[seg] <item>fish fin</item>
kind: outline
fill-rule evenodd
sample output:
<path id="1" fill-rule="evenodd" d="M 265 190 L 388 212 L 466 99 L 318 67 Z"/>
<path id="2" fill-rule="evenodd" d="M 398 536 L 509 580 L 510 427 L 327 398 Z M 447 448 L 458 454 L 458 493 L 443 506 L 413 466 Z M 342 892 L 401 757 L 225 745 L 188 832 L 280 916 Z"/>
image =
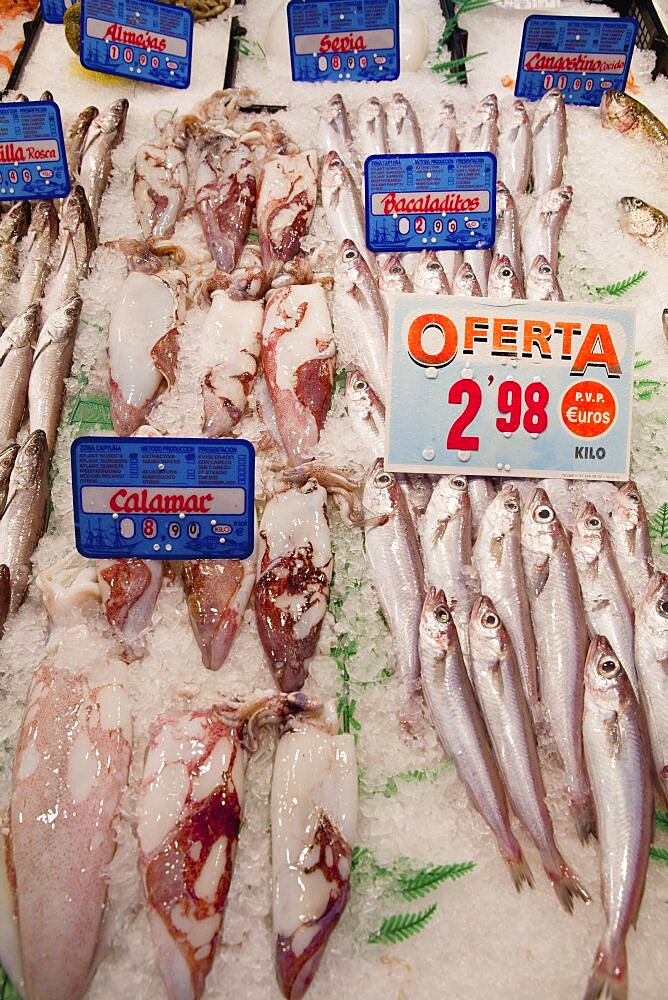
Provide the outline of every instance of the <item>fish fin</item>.
<path id="1" fill-rule="evenodd" d="M 442 539 L 448 527 L 450 520 L 449 516 L 438 520 L 433 531 L 432 543 L 435 545 Z"/>
<path id="2" fill-rule="evenodd" d="M 53 338 L 48 334 L 44 339 L 42 343 L 38 343 L 34 352 L 33 359 L 33 365 L 41 354 L 53 343 Z"/>
<path id="3" fill-rule="evenodd" d="M 498 658 L 490 668 L 491 679 L 494 685 L 500 698 L 503 698 L 504 694 L 504 684 L 501 666 L 501 662 Z"/>
<path id="4" fill-rule="evenodd" d="M 585 845 L 590 836 L 597 837 L 596 821 L 591 797 L 588 797 L 581 801 L 571 801 L 571 810 L 580 842 Z"/>
<path id="5" fill-rule="evenodd" d="M 575 896 L 587 903 L 591 901 L 590 896 L 577 877 L 562 858 L 560 866 L 559 874 L 552 873 L 546 869 L 556 895 L 565 910 L 572 914 L 574 908 L 573 904 Z"/>
<path id="6" fill-rule="evenodd" d="M 589 979 L 583 1000 L 627 1000 L 628 992 L 628 986 L 626 952 L 625 944 L 621 942 L 613 949 L 609 950 L 603 941 L 599 946 L 594 963 L 594 968 Z"/>
<path id="7" fill-rule="evenodd" d="M 516 890 L 520 893 L 526 884 L 530 888 L 534 888 L 534 879 L 530 868 L 520 849 L 519 855 L 517 859 L 507 860 L 508 867 Z"/>
<path id="8" fill-rule="evenodd" d="M 549 578 L 549 559 L 547 557 L 537 568 L 534 586 L 535 597 L 539 597 L 546 585 Z"/>

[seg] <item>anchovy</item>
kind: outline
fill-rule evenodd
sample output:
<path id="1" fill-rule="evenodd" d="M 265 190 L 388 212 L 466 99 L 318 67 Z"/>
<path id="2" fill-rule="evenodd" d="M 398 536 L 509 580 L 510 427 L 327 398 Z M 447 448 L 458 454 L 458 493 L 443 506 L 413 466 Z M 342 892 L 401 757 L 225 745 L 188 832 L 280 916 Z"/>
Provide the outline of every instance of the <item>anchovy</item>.
<path id="1" fill-rule="evenodd" d="M 15 613 L 21 605 L 29 580 L 32 556 L 45 527 L 47 509 L 49 452 L 45 433 L 41 430 L 32 432 L 17 455 L 10 479 L 8 498 L 4 513 L 0 521 L 0 563 L 8 566 L 11 577 L 11 592 L 10 613 Z"/>
<path id="2" fill-rule="evenodd" d="M 396 154 L 415 154 L 423 152 L 423 142 L 421 130 L 415 112 L 410 103 L 402 93 L 394 93 L 387 107 L 387 128 L 390 151 Z"/>
<path id="3" fill-rule="evenodd" d="M 636 922 L 644 891 L 652 835 L 654 806 L 643 719 L 630 683 L 618 658 L 605 638 L 596 636 L 590 645 L 586 661 L 583 730 L 585 758 L 593 792 L 600 848 L 601 893 L 606 925 L 595 956 L 593 969 L 585 994 L 585 1000 L 596 1000 L 600 997 L 626 1000 L 628 985 L 626 939 L 628 931 Z"/>
<path id="4" fill-rule="evenodd" d="M 345 163 L 337 151 L 330 151 L 324 162 L 321 175 L 321 190 L 322 202 L 330 229 L 337 244 L 346 239 L 351 239 L 358 247 L 363 248 L 364 255 L 370 265 L 374 267 L 374 257 L 366 248 L 364 218 L 364 213 L 358 187 Z"/>
<path id="5" fill-rule="evenodd" d="M 405 498 L 396 477 L 384 469 L 383 460 L 378 458 L 366 478 L 363 496 L 363 505 L 370 522 L 365 527 L 365 549 L 377 595 L 393 638 L 403 685 L 404 702 L 400 717 L 402 725 L 409 729 L 417 728 L 422 714 L 419 703 L 420 667 L 418 647 L 420 615 L 423 601 L 424 573 L 420 556 L 419 544 Z"/>
<path id="6" fill-rule="evenodd" d="M 500 133 L 498 149 L 498 183 L 502 183 L 513 194 L 524 194 L 527 190 L 531 172 L 532 154 L 532 131 L 525 105 L 521 100 L 515 100 L 513 107 L 513 125 Z"/>
<path id="7" fill-rule="evenodd" d="M 75 295 L 59 309 L 50 315 L 41 330 L 37 341 L 28 389 L 28 397 L 31 432 L 42 429 L 46 434 L 49 451 L 53 451 L 65 393 L 65 380 L 69 373 L 72 361 L 75 337 L 82 306 L 81 296 Z"/>
<path id="8" fill-rule="evenodd" d="M 20 449 L 18 444 L 14 443 L 7 446 L 0 454 L 0 518 L 4 512 L 9 491 L 9 484 L 16 457 Z"/>
<path id="9" fill-rule="evenodd" d="M 558 240 L 562 224 L 572 202 L 572 188 L 567 185 L 549 191 L 541 196 L 534 202 L 522 228 L 522 240 L 524 264 L 524 270 L 527 274 L 537 256 L 541 255 L 545 257 L 556 274 L 558 264 Z"/>
<path id="10" fill-rule="evenodd" d="M 575 564 L 565 532 L 544 490 L 537 488 L 523 511 L 521 537 L 525 579 L 537 648 L 538 671 L 541 701 L 546 714 L 548 725 L 566 774 L 566 783 L 578 835 L 583 842 L 595 831 L 591 793 L 585 770 L 582 747 L 583 673 L 587 647 L 587 631 Z"/>
<path id="11" fill-rule="evenodd" d="M 525 291 L 527 300 L 544 301 L 563 301 L 564 297 L 556 273 L 547 260 L 543 255 L 539 255 L 534 260 L 527 274 Z"/>
<path id="12" fill-rule="evenodd" d="M 630 481 L 620 487 L 613 502 L 608 527 L 614 551 L 631 603 L 636 606 L 646 587 L 653 572 L 653 568 L 647 516 L 639 490 L 634 482 Z"/>
<path id="13" fill-rule="evenodd" d="M 562 856 L 555 842 L 553 824 L 545 802 L 546 793 L 528 707 L 510 634 L 491 600 L 483 596 L 473 609 L 469 630 L 473 683 L 505 786 L 514 811 L 529 834 L 540 854 L 544 869 L 561 904 L 567 912 L 572 913 L 574 896 L 589 903 L 590 897 Z"/>
<path id="14" fill-rule="evenodd" d="M 523 273 L 520 228 L 517 209 L 514 198 L 507 187 L 501 181 L 497 181 L 496 188 L 496 233 L 494 249 L 494 255 L 505 255 L 509 260 L 518 278 L 522 282 Z"/>
<path id="15" fill-rule="evenodd" d="M 59 224 L 58 215 L 52 201 L 38 201 L 33 204 L 31 222 L 23 246 L 23 262 L 18 288 L 18 310 L 22 311 L 30 305 L 39 301 L 42 297 L 50 269 L 50 261 L 53 249 L 58 238 Z"/>
<path id="16" fill-rule="evenodd" d="M 564 160 L 566 151 L 566 114 L 563 96 L 559 90 L 551 90 L 539 102 L 534 119 L 533 130 L 533 163 L 534 195 L 542 195 L 562 184 Z"/>
<path id="17" fill-rule="evenodd" d="M 665 803 L 668 807 L 668 575 L 657 571 L 651 578 L 637 606 L 635 622 L 635 664 L 638 676 L 641 699 L 647 722 L 656 779 Z"/>
<path id="18" fill-rule="evenodd" d="M 51 312 L 59 308 L 78 292 L 80 282 L 88 275 L 90 258 L 97 245 L 95 226 L 89 205 L 83 188 L 77 184 L 71 191 L 63 203 L 60 218 L 60 228 L 56 252 L 56 260 L 52 269 L 43 304 L 44 315 L 48 316 Z"/>
<path id="19" fill-rule="evenodd" d="M 30 222 L 31 214 L 30 203 L 26 201 L 19 201 L 10 208 L 0 219 L 0 310 L 5 321 L 8 317 L 5 312 L 5 304 L 8 294 L 16 282 L 18 271 L 20 241 L 27 233 Z"/>
<path id="20" fill-rule="evenodd" d="M 521 510 L 519 494 L 514 486 L 505 484 L 485 512 L 474 549 L 472 561 L 479 574 L 481 592 L 491 599 L 503 621 L 512 642 L 526 699 L 536 731 L 541 730 L 543 722 L 540 701 L 535 638 L 532 625 L 529 599 L 525 586 L 521 547 Z"/>
<path id="21" fill-rule="evenodd" d="M 95 106 L 89 106 L 81 111 L 71 123 L 64 134 L 65 150 L 70 177 L 73 183 L 78 179 L 84 145 L 88 131 L 94 119 L 98 116 L 99 112 Z"/>
<path id="22" fill-rule="evenodd" d="M 634 661 L 634 637 L 633 608 L 628 598 L 621 573 L 612 548 L 608 532 L 601 517 L 593 504 L 588 502 L 582 506 L 575 522 L 571 545 L 579 578 L 585 612 L 590 634 L 605 636 L 618 655 L 637 696 L 638 692 L 638 682 Z"/>
<path id="23" fill-rule="evenodd" d="M 374 96 L 360 104 L 358 111 L 359 142 L 361 157 L 363 161 L 369 156 L 387 154 L 389 150 L 386 115 L 380 100 Z"/>
<path id="24" fill-rule="evenodd" d="M 431 294 L 444 295 L 450 294 L 450 285 L 440 260 L 436 252 L 431 250 L 421 251 L 413 276 L 413 283 L 415 291 Z"/>
<path id="25" fill-rule="evenodd" d="M 493 833 L 501 856 L 508 866 L 515 887 L 519 892 L 525 884 L 533 888 L 533 878 L 520 846 L 511 828 L 504 791 L 485 728 L 468 675 L 455 626 L 443 592 L 432 587 L 428 591 L 421 614 L 419 643 L 422 689 L 439 739 L 446 753 L 452 756 L 459 777 L 466 789 L 471 802 Z"/>
<path id="26" fill-rule="evenodd" d="M 490 298 L 496 298 L 506 302 L 524 298 L 524 291 L 522 286 L 520 274 L 517 273 L 508 257 L 504 255 L 496 255 L 490 267 L 488 283 L 487 294 Z"/>
<path id="27" fill-rule="evenodd" d="M 351 240 L 343 240 L 336 259 L 334 282 L 334 312 L 337 330 L 348 331 L 347 339 L 348 351 L 364 372 L 371 386 L 380 400 L 384 401 L 386 395 L 387 361 L 387 321 L 385 309 L 378 287 L 363 256 Z"/>
<path id="28" fill-rule="evenodd" d="M 39 305 L 34 303 L 12 321 L 0 338 L 0 448 L 4 449 L 15 440 L 23 418 L 28 397 L 28 386 L 33 358 L 33 352 L 38 329 Z"/>
<path id="29" fill-rule="evenodd" d="M 86 193 L 96 231 L 99 223 L 98 215 L 102 198 L 108 184 L 112 168 L 112 152 L 123 140 L 129 104 L 128 99 L 122 98 L 97 115 L 90 125 L 83 144 L 81 154 L 80 182 Z"/>

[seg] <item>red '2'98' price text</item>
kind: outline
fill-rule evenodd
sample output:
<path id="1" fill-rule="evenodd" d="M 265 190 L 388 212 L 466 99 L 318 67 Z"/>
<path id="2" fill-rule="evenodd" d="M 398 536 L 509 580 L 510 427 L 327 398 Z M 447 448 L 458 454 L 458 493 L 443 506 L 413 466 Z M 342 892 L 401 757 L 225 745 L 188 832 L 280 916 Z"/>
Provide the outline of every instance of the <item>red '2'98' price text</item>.
<path id="1" fill-rule="evenodd" d="M 544 432 L 549 424 L 546 409 L 549 400 L 549 389 L 541 382 L 532 382 L 523 389 L 519 383 L 513 380 L 504 380 L 499 385 L 497 393 L 497 409 L 500 415 L 496 418 L 496 428 L 503 433 L 513 433 L 521 427 L 528 433 L 538 435 Z M 450 388 L 447 401 L 452 404 L 465 404 L 464 409 L 452 424 L 447 436 L 446 447 L 453 450 L 479 451 L 479 437 L 464 433 L 477 415 L 482 405 L 482 388 L 475 380 L 468 378 L 456 381 Z"/>

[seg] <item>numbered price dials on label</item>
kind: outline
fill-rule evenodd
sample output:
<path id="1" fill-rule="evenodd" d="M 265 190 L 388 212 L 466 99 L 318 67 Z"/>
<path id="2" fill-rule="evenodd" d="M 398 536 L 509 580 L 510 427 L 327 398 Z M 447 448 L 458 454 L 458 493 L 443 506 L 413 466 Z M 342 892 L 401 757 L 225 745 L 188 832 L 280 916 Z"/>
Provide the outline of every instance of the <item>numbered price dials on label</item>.
<path id="1" fill-rule="evenodd" d="M 81 64 L 87 69 L 154 84 L 184 89 L 190 84 L 192 52 L 193 14 L 187 8 L 143 0 L 82 0 L 80 47 Z"/>
<path id="2" fill-rule="evenodd" d="M 400 72 L 399 49 L 399 0 L 298 0 L 290 0 L 287 7 L 288 27 L 293 80 L 300 82 L 346 81 L 359 82 L 396 79 Z"/>
<path id="3" fill-rule="evenodd" d="M 558 89 L 567 103 L 581 105 L 598 106 L 604 93 L 611 90 L 624 90 L 632 57 L 638 25 L 634 18 L 610 18 L 531 15 L 525 20 L 515 90 L 516 97 L 538 100 L 549 90 Z"/>
<path id="4" fill-rule="evenodd" d="M 72 479 L 76 545 L 80 553 L 89 558 L 123 558 L 136 557 L 148 559 L 247 558 L 254 549 L 254 450 L 250 443 L 240 439 L 117 438 L 88 436 L 78 438 L 72 445 Z"/>
<path id="5" fill-rule="evenodd" d="M 624 307 L 574 303 L 495 302 L 488 299 L 392 294 L 390 299 L 390 389 L 387 404 L 386 468 L 394 471 L 547 477 L 627 479 L 629 466 L 634 347 L 634 311 Z"/>
<path id="6" fill-rule="evenodd" d="M 487 249 L 493 245 L 495 237 L 496 158 L 490 153 L 372 155 L 365 160 L 365 208 L 366 244 L 375 253 L 449 249 L 456 250 Z"/>
<path id="7" fill-rule="evenodd" d="M 50 101 L 0 103 L 0 200 L 52 199 L 65 197 L 70 191 L 70 179 L 65 152 L 60 112 L 57 105 Z"/>

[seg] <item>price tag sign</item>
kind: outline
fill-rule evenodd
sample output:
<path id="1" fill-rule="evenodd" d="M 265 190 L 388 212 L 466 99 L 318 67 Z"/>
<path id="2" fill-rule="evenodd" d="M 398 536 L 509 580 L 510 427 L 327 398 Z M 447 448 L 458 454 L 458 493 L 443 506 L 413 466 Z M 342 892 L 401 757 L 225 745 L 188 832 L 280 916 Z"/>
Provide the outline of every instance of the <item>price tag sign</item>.
<path id="1" fill-rule="evenodd" d="M 399 45 L 399 0 L 290 0 L 287 7 L 292 73 L 293 80 L 300 82 L 344 81 L 363 82 L 397 79 L 400 72 Z"/>
<path id="2" fill-rule="evenodd" d="M 502 304 L 488 299 L 396 294 L 390 295 L 390 389 L 387 412 L 386 465 L 389 470 L 438 474 L 460 472 L 468 474 L 626 480 L 629 466 L 634 347 L 634 311 L 627 307 L 591 304 L 514 301 Z"/>
<path id="3" fill-rule="evenodd" d="M 193 15 L 187 8 L 142 0 L 82 0 L 80 55 L 82 65 L 88 69 L 144 82 L 183 89 L 188 87 L 190 82 L 192 53 Z"/>
<path id="4" fill-rule="evenodd" d="M 65 11 L 73 4 L 74 0 L 41 0 L 41 11 L 43 20 L 49 23 L 63 23 Z"/>
<path id="5" fill-rule="evenodd" d="M 461 250 L 486 249 L 492 246 L 495 238 L 496 159 L 491 153 L 435 153 L 370 156 L 365 160 L 365 202 L 366 240 L 368 248 L 376 253 L 433 250 Z"/>
<path id="6" fill-rule="evenodd" d="M 84 436 L 75 440 L 71 448 L 73 495 L 76 547 L 87 558 L 120 558 L 137 557 L 153 559 L 247 558 L 254 549 L 254 449 L 248 441 L 237 439 L 125 438 Z"/>
<path id="7" fill-rule="evenodd" d="M 604 93 L 610 90 L 624 90 L 632 56 L 638 25 L 634 18 L 609 18 L 532 15 L 525 20 L 515 89 L 516 97 L 538 100 L 549 90 L 558 88 L 567 104 L 598 106 Z"/>
<path id="8" fill-rule="evenodd" d="M 49 101 L 0 103 L 0 200 L 52 199 L 65 197 L 70 191 L 70 180 L 65 151 L 60 110 L 54 102 Z"/>

